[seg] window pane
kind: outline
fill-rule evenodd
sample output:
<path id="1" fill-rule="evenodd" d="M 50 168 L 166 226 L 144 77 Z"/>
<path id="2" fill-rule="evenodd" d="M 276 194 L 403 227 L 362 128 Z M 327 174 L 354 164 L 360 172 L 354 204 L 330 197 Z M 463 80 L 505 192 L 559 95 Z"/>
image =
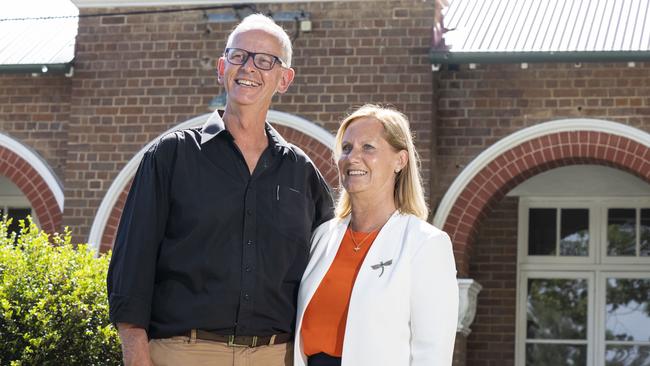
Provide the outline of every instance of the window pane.
<path id="1" fill-rule="evenodd" d="M 640 246 L 640 256 L 650 256 L 650 209 L 641 209 Z"/>
<path id="2" fill-rule="evenodd" d="M 634 341 L 646 341 L 650 340 L 650 279 L 634 279 L 608 278 L 606 292 L 606 340 Z"/>
<path id="3" fill-rule="evenodd" d="M 588 256 L 589 238 L 589 209 L 561 209 L 561 226 L 560 255 L 567 256 Z"/>
<path id="4" fill-rule="evenodd" d="M 526 366 L 586 366 L 586 345 L 549 344 L 526 344 Z"/>
<path id="5" fill-rule="evenodd" d="M 607 229 L 608 251 L 609 256 L 636 256 L 636 209 L 608 209 L 608 225 Z"/>
<path id="6" fill-rule="evenodd" d="M 12 232 L 20 233 L 20 229 L 19 220 L 26 220 L 27 216 L 31 214 L 31 208 L 8 208 L 8 217 L 13 219 L 11 224 L 8 228 L 8 235 Z"/>
<path id="7" fill-rule="evenodd" d="M 556 224 L 556 209 L 530 209 L 529 214 L 529 255 L 554 255 L 556 247 Z"/>
<path id="8" fill-rule="evenodd" d="M 586 279 L 528 279 L 527 313 L 527 339 L 586 339 L 587 317 L 587 289 L 588 284 Z"/>
<path id="9" fill-rule="evenodd" d="M 645 366 L 650 365 L 650 346 L 606 346 L 606 366 Z"/>

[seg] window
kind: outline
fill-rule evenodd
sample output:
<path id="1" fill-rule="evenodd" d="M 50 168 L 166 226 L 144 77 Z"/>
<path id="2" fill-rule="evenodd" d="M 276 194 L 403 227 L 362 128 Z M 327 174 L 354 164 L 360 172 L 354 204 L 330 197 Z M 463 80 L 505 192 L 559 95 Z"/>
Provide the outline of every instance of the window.
<path id="1" fill-rule="evenodd" d="M 37 219 L 33 215 L 32 210 L 29 203 L 25 197 L 7 196 L 0 196 L 0 217 L 8 216 L 8 218 L 13 218 L 12 223 L 9 227 L 9 232 L 18 232 L 20 229 L 19 220 L 25 220 L 30 214 L 34 222 L 38 224 Z"/>
<path id="2" fill-rule="evenodd" d="M 10 207 L 4 206 L 6 207 L 0 208 L 0 216 L 4 218 L 6 212 L 7 217 L 12 219 L 12 223 L 9 225 L 8 229 L 9 233 L 14 232 L 19 232 L 20 228 L 19 221 L 22 220 L 26 220 L 29 215 L 31 215 L 31 208 L 27 207 Z"/>
<path id="3" fill-rule="evenodd" d="M 568 257 L 569 256 L 588 256 L 589 248 L 589 209 L 555 208 L 530 208 L 529 214 L 528 255 L 534 256 L 539 255 Z"/>
<path id="4" fill-rule="evenodd" d="M 650 365 L 650 276 L 646 273 L 611 272 L 601 275 L 601 286 L 604 290 L 602 306 L 605 310 L 604 327 L 604 347 L 605 365 Z"/>
<path id="5" fill-rule="evenodd" d="M 594 309 L 589 307 L 590 299 L 593 294 L 593 282 L 589 273 L 575 273 L 559 277 L 556 273 L 548 272 L 525 273 L 526 297 L 524 301 L 526 322 L 525 347 L 526 365 L 588 365 L 588 344 L 590 340 L 588 330 L 592 327 L 589 323 L 593 317 L 590 312 Z"/>
<path id="6" fill-rule="evenodd" d="M 521 198 L 519 206 L 518 294 L 517 303 L 516 364 L 530 366 L 546 365 L 607 366 L 650 365 L 650 199 L 644 197 L 633 199 L 613 199 Z"/>
<path id="7" fill-rule="evenodd" d="M 650 208 L 608 208 L 607 213 L 606 240 L 608 257 L 650 257 Z"/>

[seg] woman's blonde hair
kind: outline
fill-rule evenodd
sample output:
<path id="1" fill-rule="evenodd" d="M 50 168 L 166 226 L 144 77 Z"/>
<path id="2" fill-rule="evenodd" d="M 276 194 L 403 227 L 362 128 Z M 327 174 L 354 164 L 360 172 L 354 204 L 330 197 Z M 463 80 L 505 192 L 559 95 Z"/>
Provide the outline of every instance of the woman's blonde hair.
<path id="1" fill-rule="evenodd" d="M 405 150 L 408 154 L 408 161 L 405 167 L 397 174 L 394 189 L 394 198 L 396 207 L 401 213 L 412 214 L 424 220 L 428 218 L 428 209 L 424 197 L 419 169 L 420 165 L 419 157 L 415 148 L 408 120 L 405 115 L 394 109 L 372 104 L 366 104 L 347 116 L 341 123 L 336 136 L 334 156 L 337 162 L 340 158 L 342 150 L 342 141 L 347 128 L 355 121 L 361 118 L 374 118 L 382 124 L 385 132 L 384 137 L 389 144 L 398 151 Z M 336 212 L 337 217 L 342 218 L 351 213 L 351 202 L 347 192 L 342 190 L 337 203 Z"/>

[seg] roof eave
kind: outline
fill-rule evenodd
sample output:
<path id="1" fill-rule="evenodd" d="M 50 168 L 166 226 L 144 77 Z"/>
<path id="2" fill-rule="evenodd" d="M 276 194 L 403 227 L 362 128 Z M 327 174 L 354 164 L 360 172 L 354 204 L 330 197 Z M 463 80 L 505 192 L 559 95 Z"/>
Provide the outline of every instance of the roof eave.
<path id="1" fill-rule="evenodd" d="M 619 62 L 642 61 L 650 61 L 650 51 L 591 51 L 569 52 L 555 52 L 551 51 L 545 52 L 454 52 L 434 50 L 430 50 L 430 62 L 433 64 L 459 64 L 478 63 L 482 64 L 493 63 L 522 63 L 545 62 Z"/>
<path id="2" fill-rule="evenodd" d="M 50 64 L 46 63 L 40 64 L 10 64 L 0 65 L 0 74 L 45 74 L 43 75 L 52 74 L 68 74 L 72 68 L 73 64 L 71 61 L 67 63 L 62 63 Z"/>

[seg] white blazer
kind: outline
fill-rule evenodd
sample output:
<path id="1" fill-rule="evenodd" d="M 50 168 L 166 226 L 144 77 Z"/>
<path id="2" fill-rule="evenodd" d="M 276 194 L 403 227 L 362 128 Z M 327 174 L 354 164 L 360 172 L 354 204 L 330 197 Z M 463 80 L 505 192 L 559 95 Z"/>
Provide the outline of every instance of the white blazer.
<path id="1" fill-rule="evenodd" d="M 455 334 L 457 325 L 459 296 L 452 246 L 448 235 L 415 216 L 395 212 L 379 233 L 362 264 L 352 290 L 342 351 L 342 366 L 448 366 L 452 364 Z M 344 219 L 335 218 L 319 226 L 313 234 L 310 261 L 303 276 L 298 297 L 296 333 L 294 352 L 294 366 L 306 366 L 307 359 L 303 352 L 301 329 L 304 312 L 320 283 L 333 261 L 350 220 L 349 216 Z"/>

